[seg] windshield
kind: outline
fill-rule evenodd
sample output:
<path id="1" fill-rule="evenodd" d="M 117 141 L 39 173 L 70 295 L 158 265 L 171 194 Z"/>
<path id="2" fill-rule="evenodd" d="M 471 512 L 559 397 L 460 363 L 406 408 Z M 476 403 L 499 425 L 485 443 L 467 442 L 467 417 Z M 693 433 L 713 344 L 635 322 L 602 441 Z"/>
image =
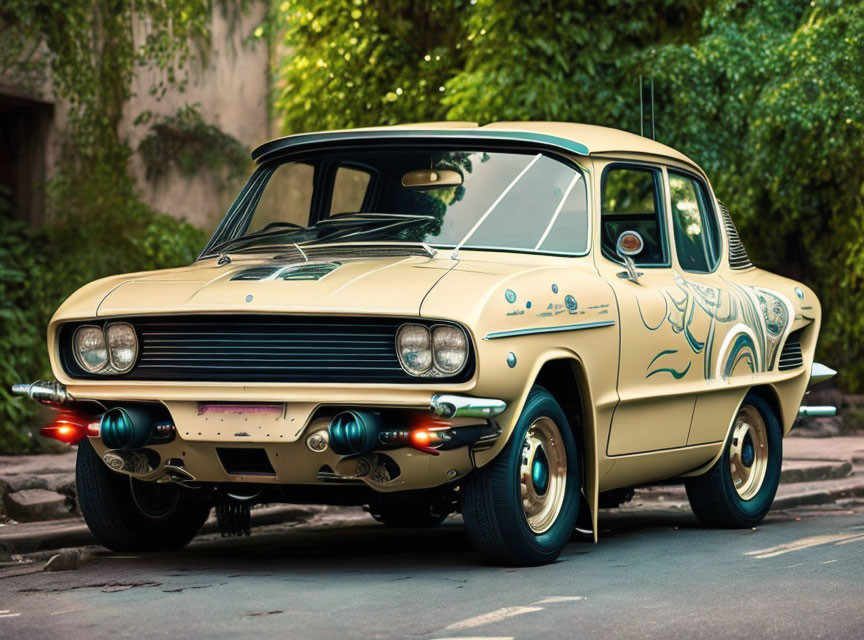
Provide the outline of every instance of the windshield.
<path id="1" fill-rule="evenodd" d="M 368 149 L 336 149 L 263 165 L 253 174 L 208 246 L 205 254 L 266 250 L 276 246 L 350 242 L 420 242 L 442 248 L 490 249 L 582 255 L 588 248 L 587 190 L 582 172 L 572 165 L 543 153 L 402 148 Z"/>

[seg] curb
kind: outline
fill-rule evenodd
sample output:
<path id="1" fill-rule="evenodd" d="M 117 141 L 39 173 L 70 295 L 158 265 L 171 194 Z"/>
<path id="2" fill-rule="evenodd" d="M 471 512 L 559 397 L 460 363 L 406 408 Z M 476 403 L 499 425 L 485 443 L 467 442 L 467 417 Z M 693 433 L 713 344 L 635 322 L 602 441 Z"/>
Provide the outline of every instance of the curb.
<path id="1" fill-rule="evenodd" d="M 0 559 L 16 554 L 23 554 L 99 544 L 81 519 L 71 519 L 9 525 L 0 528 Z M 262 526 L 292 522 L 302 523 L 318 514 L 322 509 L 314 507 L 291 505 L 280 505 L 251 510 L 251 521 L 253 526 Z M 203 527 L 199 535 L 218 533 L 218 526 L 212 514 Z"/>
<path id="2" fill-rule="evenodd" d="M 806 460 L 788 459 L 797 466 L 786 467 L 782 469 L 780 483 L 787 484 L 814 482 L 847 478 L 853 473 L 853 465 L 851 461 L 823 460 Z"/>

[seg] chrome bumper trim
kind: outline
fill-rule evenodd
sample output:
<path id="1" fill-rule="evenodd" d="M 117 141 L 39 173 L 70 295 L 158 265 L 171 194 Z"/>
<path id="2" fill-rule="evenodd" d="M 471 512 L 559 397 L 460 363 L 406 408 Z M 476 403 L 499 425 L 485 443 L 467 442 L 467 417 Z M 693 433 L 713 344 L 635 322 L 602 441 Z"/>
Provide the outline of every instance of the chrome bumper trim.
<path id="1" fill-rule="evenodd" d="M 430 408 L 434 414 L 447 418 L 470 417 L 487 418 L 497 416 L 505 410 L 507 405 L 504 401 L 497 399 L 483 398 L 446 394 L 435 394 L 430 401 Z"/>
<path id="2" fill-rule="evenodd" d="M 837 408 L 833 406 L 800 406 L 798 413 L 798 417 L 831 417 L 837 415 Z"/>
<path id="3" fill-rule="evenodd" d="M 11 390 L 13 394 L 21 395 L 25 395 L 37 402 L 51 404 L 62 404 L 73 398 L 68 392 L 66 386 L 56 381 L 36 381 L 31 383 L 20 383 L 12 385 Z"/>
<path id="4" fill-rule="evenodd" d="M 837 372 L 829 367 L 815 361 L 812 366 L 810 378 L 808 386 L 811 386 L 827 380 L 833 377 Z"/>

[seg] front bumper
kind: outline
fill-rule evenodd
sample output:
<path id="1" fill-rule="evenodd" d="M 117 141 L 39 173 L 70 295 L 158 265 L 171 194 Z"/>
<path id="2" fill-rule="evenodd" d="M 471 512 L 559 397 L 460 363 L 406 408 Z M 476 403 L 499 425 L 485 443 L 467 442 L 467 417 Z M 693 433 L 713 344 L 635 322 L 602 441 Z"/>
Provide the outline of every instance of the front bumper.
<path id="1" fill-rule="evenodd" d="M 160 399 L 158 403 L 169 413 L 177 436 L 165 443 L 153 441 L 140 450 L 148 455 L 152 464 L 122 466 L 123 450 L 110 449 L 99 437 L 89 437 L 94 449 L 112 468 L 147 481 L 172 481 L 186 483 L 325 484 L 335 482 L 361 483 L 381 492 L 428 488 L 454 481 L 475 469 L 474 452 L 493 446 L 499 434 L 493 419 L 506 410 L 507 404 L 499 399 L 421 392 L 410 388 L 410 398 L 380 390 L 375 394 L 362 394 L 354 389 L 344 389 L 339 400 L 309 401 L 316 396 L 311 389 L 303 389 L 299 400 L 251 401 L 235 387 L 229 401 Z M 333 416 L 341 410 L 356 408 L 393 413 L 397 421 L 404 415 L 404 428 L 419 424 L 446 424 L 450 429 L 488 424 L 493 436 L 469 445 L 442 451 L 434 455 L 405 446 L 383 447 L 364 455 L 341 456 L 328 449 L 316 452 L 307 443 L 310 434 L 327 430 Z M 98 411 L 142 402 L 140 396 L 126 400 L 74 395 L 60 382 L 39 382 L 14 386 L 13 392 L 59 407 L 80 407 L 95 419 L 93 401 L 99 402 Z M 261 460 L 265 469 L 231 465 L 231 457 L 242 459 L 246 457 Z M 130 460 L 146 460 L 132 452 Z M 298 394 L 296 387 L 282 390 Z"/>

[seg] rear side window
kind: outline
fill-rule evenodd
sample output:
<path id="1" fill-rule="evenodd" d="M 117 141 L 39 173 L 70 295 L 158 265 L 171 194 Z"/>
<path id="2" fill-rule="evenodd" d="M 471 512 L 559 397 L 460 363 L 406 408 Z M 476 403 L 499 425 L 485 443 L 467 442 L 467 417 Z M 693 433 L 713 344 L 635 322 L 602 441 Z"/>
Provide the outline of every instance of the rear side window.
<path id="1" fill-rule="evenodd" d="M 653 168 L 613 165 L 605 169 L 602 180 L 602 207 L 601 218 L 602 252 L 607 259 L 620 262 L 616 252 L 616 242 L 621 233 L 634 230 L 641 235 L 644 241 L 644 249 L 633 259 L 636 264 L 644 266 L 668 266 L 669 262 L 663 225 L 663 211 L 660 186 L 662 182 L 660 171 Z"/>
<path id="2" fill-rule="evenodd" d="M 721 244 L 718 225 L 705 187 L 702 182 L 690 176 L 669 171 L 670 198 L 677 256 L 681 267 L 686 271 L 701 273 L 713 272 L 719 263 Z"/>

